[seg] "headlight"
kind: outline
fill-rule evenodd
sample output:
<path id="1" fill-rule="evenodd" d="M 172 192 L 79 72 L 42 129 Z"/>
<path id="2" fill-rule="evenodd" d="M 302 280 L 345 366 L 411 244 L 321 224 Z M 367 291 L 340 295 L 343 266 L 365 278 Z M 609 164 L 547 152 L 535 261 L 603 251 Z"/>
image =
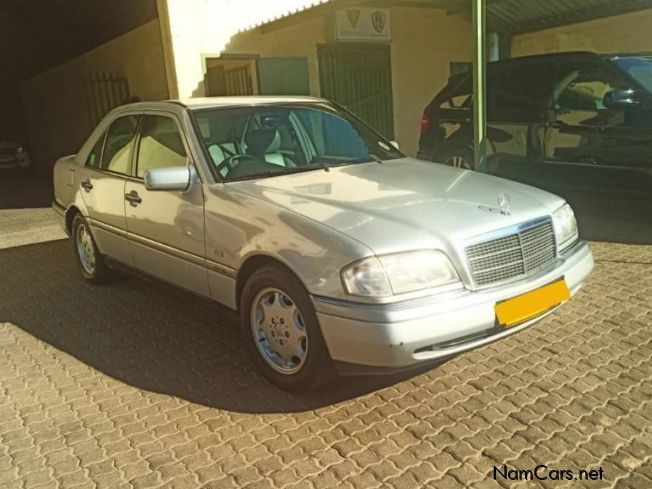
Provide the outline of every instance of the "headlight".
<path id="1" fill-rule="evenodd" d="M 578 238 L 578 232 L 576 220 L 572 208 L 567 204 L 566 204 L 553 213 L 553 220 L 557 244 L 559 251 L 563 250 L 574 244 Z"/>
<path id="2" fill-rule="evenodd" d="M 438 251 L 431 250 L 402 253 L 367 258 L 351 265 L 342 271 L 342 279 L 346 290 L 349 294 L 373 297 L 385 297 L 432 288 L 458 281 L 458 275 L 446 255 Z"/>

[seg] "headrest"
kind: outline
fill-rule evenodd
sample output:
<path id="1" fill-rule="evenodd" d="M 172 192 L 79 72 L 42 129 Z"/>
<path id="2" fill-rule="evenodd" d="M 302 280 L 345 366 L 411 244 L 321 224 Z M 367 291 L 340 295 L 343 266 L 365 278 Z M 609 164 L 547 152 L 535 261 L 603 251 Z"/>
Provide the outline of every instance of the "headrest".
<path id="1" fill-rule="evenodd" d="M 247 153 L 254 156 L 261 156 L 270 153 L 275 153 L 280 149 L 281 141 L 280 134 L 276 128 L 271 128 L 269 129 L 260 129 L 249 131 L 246 137 Z"/>

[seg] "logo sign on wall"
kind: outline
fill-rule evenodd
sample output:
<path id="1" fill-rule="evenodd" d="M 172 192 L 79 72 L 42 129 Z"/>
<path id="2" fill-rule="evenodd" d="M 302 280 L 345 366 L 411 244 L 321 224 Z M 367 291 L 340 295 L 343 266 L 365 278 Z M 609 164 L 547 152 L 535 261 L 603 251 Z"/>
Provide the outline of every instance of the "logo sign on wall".
<path id="1" fill-rule="evenodd" d="M 336 31 L 337 39 L 343 41 L 377 41 L 386 42 L 391 40 L 391 30 L 390 13 L 389 9 L 379 8 L 369 8 L 359 7 L 341 10 L 336 12 Z"/>

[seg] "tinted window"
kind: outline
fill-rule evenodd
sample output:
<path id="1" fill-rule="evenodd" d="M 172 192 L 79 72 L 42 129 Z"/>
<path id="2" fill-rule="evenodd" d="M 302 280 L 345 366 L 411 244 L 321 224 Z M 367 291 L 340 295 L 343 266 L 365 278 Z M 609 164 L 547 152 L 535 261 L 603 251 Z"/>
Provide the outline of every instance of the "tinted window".
<path id="1" fill-rule="evenodd" d="M 116 173 L 129 174 L 131 152 L 133 147 L 138 121 L 138 116 L 126 116 L 117 119 L 113 122 L 108 131 L 102 159 L 102 168 Z"/>
<path id="2" fill-rule="evenodd" d="M 460 77 L 459 75 L 450 79 L 448 87 L 445 89 L 448 93 L 446 97 L 440 103 L 439 107 L 443 109 L 466 108 L 471 106 L 473 89 L 472 84 L 472 78 L 469 76 Z"/>
<path id="3" fill-rule="evenodd" d="M 539 120 L 543 117 L 544 108 L 550 106 L 552 92 L 553 78 L 549 65 L 539 64 L 530 66 L 513 63 L 508 63 L 504 66 L 496 65 L 488 70 L 487 85 L 488 104 L 487 108 L 489 120 L 524 122 Z"/>
<path id="4" fill-rule="evenodd" d="M 187 161 L 186 154 L 181 135 L 173 118 L 162 116 L 145 115 L 143 121 L 140 143 L 139 144 L 137 174 L 138 177 L 143 177 L 146 171 L 150 169 L 172 167 L 186 166 Z"/>
<path id="5" fill-rule="evenodd" d="M 649 94 L 652 94 L 652 57 L 644 57 L 635 57 L 621 58 L 616 60 L 616 63 L 641 85 L 645 88 Z"/>
<path id="6" fill-rule="evenodd" d="M 98 140 L 91 151 L 88 157 L 86 162 L 86 166 L 94 167 L 95 168 L 99 168 L 100 166 L 101 159 L 104 142 L 106 134 L 102 134 L 102 136 Z"/>
<path id="7" fill-rule="evenodd" d="M 580 67 L 571 70 L 557 82 L 555 89 L 555 107 L 559 112 L 578 111 L 595 111 L 605 109 L 604 102 L 604 97 L 607 93 L 616 89 L 627 88 L 618 72 L 611 70 L 605 63 L 588 67 Z"/>

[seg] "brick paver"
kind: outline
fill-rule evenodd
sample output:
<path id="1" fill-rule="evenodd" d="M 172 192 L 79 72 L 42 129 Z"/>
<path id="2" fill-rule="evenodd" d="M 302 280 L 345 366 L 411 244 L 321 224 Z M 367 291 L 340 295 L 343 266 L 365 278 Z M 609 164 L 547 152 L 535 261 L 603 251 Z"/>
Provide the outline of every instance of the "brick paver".
<path id="1" fill-rule="evenodd" d="M 530 481 L 494 481 L 489 475 L 495 465 L 527 470 L 541 463 L 559 469 L 604 468 L 604 481 L 543 481 L 541 487 L 616 487 L 643 489 L 652 486 L 652 247 L 595 244 L 596 268 L 587 286 L 564 309 L 514 337 L 453 359 L 441 367 L 409 376 L 346 380 L 319 393 L 293 396 L 266 383 L 253 369 L 240 348 L 234 313 L 169 286 L 124 276 L 105 287 L 90 286 L 80 279 L 67 240 L 0 250 L 0 488 L 259 488 L 473 487 L 537 487 Z"/>

